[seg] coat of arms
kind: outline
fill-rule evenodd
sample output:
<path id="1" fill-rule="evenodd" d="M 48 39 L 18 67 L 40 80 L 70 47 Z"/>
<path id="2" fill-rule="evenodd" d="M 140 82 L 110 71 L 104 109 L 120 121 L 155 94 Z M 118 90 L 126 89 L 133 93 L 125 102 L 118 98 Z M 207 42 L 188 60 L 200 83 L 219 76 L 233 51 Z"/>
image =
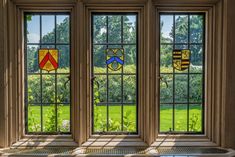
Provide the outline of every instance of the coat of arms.
<path id="1" fill-rule="evenodd" d="M 49 71 L 56 70 L 58 67 L 58 50 L 56 49 L 39 49 L 38 55 L 39 63 L 39 67 L 41 70 L 45 70 L 49 72 Z"/>
<path id="2" fill-rule="evenodd" d="M 188 68 L 190 64 L 190 50 L 186 49 L 182 49 L 184 50 L 173 50 L 173 68 L 178 70 L 181 71 L 188 69 Z"/>
<path id="3" fill-rule="evenodd" d="M 120 48 L 109 48 L 107 49 L 106 50 L 106 61 L 107 67 L 111 70 L 116 71 L 122 68 L 122 67 L 124 63 L 124 49 Z"/>

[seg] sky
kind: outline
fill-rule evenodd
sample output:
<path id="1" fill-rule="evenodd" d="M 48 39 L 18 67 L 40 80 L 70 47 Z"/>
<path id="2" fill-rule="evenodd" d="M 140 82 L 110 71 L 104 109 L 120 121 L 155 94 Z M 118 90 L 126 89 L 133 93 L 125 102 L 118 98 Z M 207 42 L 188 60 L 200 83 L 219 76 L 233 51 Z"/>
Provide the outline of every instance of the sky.
<path id="1" fill-rule="evenodd" d="M 161 22 L 163 22 L 162 33 L 163 33 L 163 37 L 170 38 L 169 34 L 170 34 L 173 24 L 173 16 L 171 15 L 161 15 Z"/>

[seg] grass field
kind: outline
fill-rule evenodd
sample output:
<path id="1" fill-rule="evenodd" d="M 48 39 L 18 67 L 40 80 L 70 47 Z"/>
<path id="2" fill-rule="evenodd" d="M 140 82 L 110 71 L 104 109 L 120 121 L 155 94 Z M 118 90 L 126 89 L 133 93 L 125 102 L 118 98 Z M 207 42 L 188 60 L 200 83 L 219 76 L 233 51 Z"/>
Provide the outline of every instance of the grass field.
<path id="1" fill-rule="evenodd" d="M 97 131 L 106 131 L 106 123 L 107 110 L 109 113 L 109 120 L 110 126 L 109 131 L 120 131 L 121 127 L 121 106 L 109 106 L 108 111 L 106 106 L 96 106 L 94 113 L 94 123 L 95 121 L 94 130 Z M 136 130 L 136 106 L 123 106 L 123 113 L 124 131 L 128 131 L 135 132 Z M 175 105 L 175 131 L 187 131 L 187 105 Z M 40 116 L 41 110 L 40 106 L 29 106 L 28 111 L 28 122 L 29 128 L 28 128 L 30 132 L 40 131 L 41 130 L 40 126 L 41 120 Z M 161 105 L 160 109 L 160 131 L 164 132 L 169 131 L 172 126 L 172 115 L 173 110 L 171 105 Z M 194 105 L 189 107 L 189 131 L 201 131 L 201 116 L 202 114 L 200 105 Z M 70 110 L 70 106 L 62 106 L 58 105 L 58 126 L 62 132 L 68 132 L 69 130 Z M 49 130 L 54 131 L 56 128 L 50 129 L 51 125 L 55 122 L 55 113 L 54 106 L 42 106 L 43 120 L 43 131 Z"/>
<path id="2" fill-rule="evenodd" d="M 201 129 L 202 115 L 201 105 L 191 105 L 193 106 L 189 106 L 189 131 L 195 131 L 200 132 L 202 128 Z M 173 112 L 172 105 L 161 105 L 160 110 L 160 131 L 165 132 L 170 130 L 170 128 L 172 129 Z M 187 131 L 187 105 L 175 105 L 175 131 Z"/>

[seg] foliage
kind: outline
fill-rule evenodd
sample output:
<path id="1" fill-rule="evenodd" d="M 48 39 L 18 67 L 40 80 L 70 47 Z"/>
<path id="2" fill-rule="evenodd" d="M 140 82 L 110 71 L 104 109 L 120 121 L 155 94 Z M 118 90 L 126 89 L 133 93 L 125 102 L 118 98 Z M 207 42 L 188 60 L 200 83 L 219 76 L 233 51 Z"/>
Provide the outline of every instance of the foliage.
<path id="1" fill-rule="evenodd" d="M 134 76 L 124 76 L 123 80 L 124 84 L 123 95 L 124 93 L 124 101 L 136 103 L 136 77 Z M 121 100 L 121 76 L 119 75 L 115 76 L 109 76 L 109 100 L 113 102 L 120 102 Z M 99 95 L 96 97 L 98 98 L 100 102 L 106 102 L 106 93 L 107 87 L 106 77 L 103 75 L 97 75 L 95 80 L 94 83 L 98 86 L 96 90 L 95 88 L 94 91 L 96 96 L 96 92 L 99 92 Z M 125 67 L 124 65 L 125 73 L 135 73 L 136 68 L 135 65 L 126 65 Z M 96 73 L 100 73 L 106 71 L 106 68 L 103 68 L 95 67 L 94 70 Z"/>
<path id="2" fill-rule="evenodd" d="M 107 130 L 106 126 L 107 122 L 106 115 L 106 106 L 98 105 L 101 102 L 106 102 L 106 99 L 104 98 L 105 86 L 106 85 L 102 86 L 101 83 L 104 79 L 98 77 L 95 81 L 93 91 L 94 89 L 94 107 L 93 105 L 94 110 L 93 115 L 94 113 L 94 131 L 96 131 L 103 132 Z M 113 117 L 109 117 L 108 122 L 108 130 L 111 131 L 121 131 L 121 122 L 120 118 L 121 116 L 118 110 L 120 110 L 119 106 L 113 106 L 111 111 L 109 111 L 109 114 Z M 126 112 L 124 112 L 123 119 L 123 129 L 130 132 L 134 132 L 136 131 L 135 122 L 135 113 L 132 106 L 126 109 Z M 119 80 L 121 79 L 110 79 L 109 84 L 111 85 L 110 90 L 113 89 L 109 94 L 111 100 L 116 101 L 122 101 L 120 100 L 119 100 L 121 96 L 121 91 L 116 90 L 114 89 L 120 88 L 120 84 L 116 83 L 121 81 Z M 136 81 L 134 80 L 127 80 L 123 79 L 127 84 L 128 89 L 127 87 L 126 95 L 123 97 L 127 98 L 127 97 L 134 102 L 135 102 L 135 91 Z M 133 72 L 134 66 L 129 66 L 129 71 Z M 115 112 L 117 112 L 117 115 L 114 115 L 114 113 Z M 102 69 L 98 68 L 98 69 L 102 71 Z M 117 110 L 116 111 L 113 112 L 113 110 Z"/>
<path id="3" fill-rule="evenodd" d="M 121 43 L 121 16 L 94 16 L 93 27 L 93 42 L 96 43 L 106 43 L 107 41 L 106 36 L 109 32 L 108 37 L 108 42 L 111 43 Z M 131 21 L 130 19 L 131 17 L 133 18 L 135 16 L 127 16 L 123 16 L 123 39 L 125 43 L 136 43 L 136 21 Z M 93 62 L 96 67 L 104 67 L 104 65 L 100 60 L 102 57 L 105 61 L 104 50 L 107 48 L 104 46 L 95 46 L 93 47 L 94 53 Z M 136 60 L 136 47 L 134 44 L 133 46 L 129 45 L 130 46 L 124 46 L 125 54 L 126 60 L 125 58 L 126 63 L 124 64 L 135 64 Z M 108 17 L 109 22 L 108 29 L 109 27 L 109 31 L 108 33 L 107 30 L 106 21 Z M 121 46 L 115 45 L 113 46 L 117 47 Z"/>
<path id="4" fill-rule="evenodd" d="M 57 108 L 57 125 L 58 123 L 57 130 L 59 132 L 70 132 L 70 106 L 68 105 L 58 105 Z M 41 115 L 40 117 L 41 110 L 41 106 L 37 105 L 29 105 L 28 108 L 28 131 L 31 132 L 40 132 L 41 130 L 41 125 L 40 127 L 41 119 Z M 42 109 L 43 113 L 43 131 L 46 132 L 55 132 L 55 117 L 56 119 L 55 112 L 55 107 L 54 105 L 50 105 L 46 106 L 43 105 Z"/>
<path id="5" fill-rule="evenodd" d="M 55 106 L 53 105 L 51 105 L 47 110 L 45 115 L 47 118 L 45 122 L 44 129 L 42 129 L 46 132 L 55 132 L 56 130 L 56 117 Z"/>
<path id="6" fill-rule="evenodd" d="M 70 21 L 69 17 L 66 17 L 62 22 L 56 25 L 56 30 L 57 34 L 56 35 L 56 39 L 55 38 L 55 32 L 54 34 L 55 29 L 42 37 L 42 43 L 52 43 L 51 45 L 47 46 L 46 47 L 51 48 L 56 48 L 53 46 L 53 42 L 57 41 L 55 42 L 60 43 L 69 44 L 70 40 Z M 37 72 L 38 70 L 38 51 L 39 47 L 37 46 L 28 46 L 27 49 L 27 63 L 28 71 L 31 72 Z M 59 49 L 59 67 L 62 68 L 67 68 L 69 67 L 70 59 L 70 54 L 69 56 L 70 51 L 70 47 L 67 45 L 59 45 L 58 44 L 57 49 Z M 31 21 L 32 20 L 32 16 L 30 15 L 31 16 L 27 16 L 27 21 Z M 43 44 L 42 47 L 45 47 Z M 27 32 L 28 34 L 28 29 Z"/>
<path id="7" fill-rule="evenodd" d="M 201 125 L 199 125 L 200 121 L 199 120 L 199 114 L 197 114 L 193 113 L 190 119 L 189 130 L 192 131 L 200 131 Z"/>
<path id="8" fill-rule="evenodd" d="M 51 105 L 49 104 L 55 102 L 55 81 L 54 83 L 55 76 L 53 75 L 43 75 L 42 80 L 42 102 L 45 103 L 49 103 L 48 105 L 44 104 L 43 107 L 43 130 L 46 132 L 54 132 L 56 131 L 55 124 L 56 120 L 55 109 L 55 105 Z M 38 105 L 32 105 L 30 104 L 36 103 L 40 103 L 41 99 L 40 90 L 41 92 L 40 81 L 40 77 L 36 75 L 29 75 L 28 78 L 28 100 L 29 104 L 28 121 L 29 131 L 34 132 L 40 131 L 40 115 L 36 117 L 35 118 L 35 114 L 40 114 L 40 110 L 39 112 L 32 111 L 33 107 Z M 65 75 L 60 75 L 59 77 L 58 75 L 57 90 L 57 103 L 65 103 L 70 102 L 70 92 L 69 83 L 65 84 L 65 83 L 68 79 L 69 78 Z M 58 105 L 57 108 L 58 131 L 63 132 L 68 132 L 70 129 L 70 117 L 64 118 L 62 118 L 61 114 L 69 114 L 69 110 L 64 110 L 60 107 L 63 105 Z"/>
<path id="9" fill-rule="evenodd" d="M 41 128 L 40 123 L 41 122 L 37 120 L 39 119 L 36 117 L 39 117 L 33 114 L 34 113 L 33 110 L 32 105 L 29 105 L 28 108 L 28 131 L 31 132 L 39 132 Z"/>
<path id="10" fill-rule="evenodd" d="M 202 44 L 203 40 L 203 34 L 204 36 L 203 29 L 203 16 L 201 15 L 191 15 L 190 18 L 190 27 L 189 29 L 188 26 L 188 16 L 181 15 L 183 16 L 174 16 L 176 17 L 175 22 L 175 28 L 172 27 L 168 37 L 164 36 L 163 35 L 163 28 L 165 24 L 162 20 L 160 29 L 161 33 L 160 35 L 161 43 L 173 43 L 173 39 L 175 38 L 175 43 L 181 43 L 181 45 L 175 45 L 175 48 L 178 49 L 188 48 L 187 45 L 182 44 L 187 42 L 191 43 L 197 43 Z M 202 64 L 203 58 L 203 46 L 199 45 L 193 45 L 193 44 L 190 46 L 191 52 L 191 63 L 195 66 L 201 66 Z M 165 66 L 168 67 L 171 65 L 172 61 L 172 49 L 173 49 L 172 45 L 161 45 L 161 66 Z M 190 29 L 190 35 L 188 40 L 188 31 Z M 174 28 L 175 30 L 175 37 L 174 34 Z"/>

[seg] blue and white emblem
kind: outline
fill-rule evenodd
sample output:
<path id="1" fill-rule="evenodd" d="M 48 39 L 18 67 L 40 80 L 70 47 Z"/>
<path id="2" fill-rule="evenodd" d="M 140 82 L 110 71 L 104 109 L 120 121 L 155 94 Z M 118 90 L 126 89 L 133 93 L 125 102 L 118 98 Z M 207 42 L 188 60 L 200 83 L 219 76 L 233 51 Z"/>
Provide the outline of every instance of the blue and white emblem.
<path id="1" fill-rule="evenodd" d="M 116 71 L 122 68 L 124 64 L 124 49 L 122 48 L 110 48 L 106 49 L 106 61 L 107 67 L 111 70 Z"/>

